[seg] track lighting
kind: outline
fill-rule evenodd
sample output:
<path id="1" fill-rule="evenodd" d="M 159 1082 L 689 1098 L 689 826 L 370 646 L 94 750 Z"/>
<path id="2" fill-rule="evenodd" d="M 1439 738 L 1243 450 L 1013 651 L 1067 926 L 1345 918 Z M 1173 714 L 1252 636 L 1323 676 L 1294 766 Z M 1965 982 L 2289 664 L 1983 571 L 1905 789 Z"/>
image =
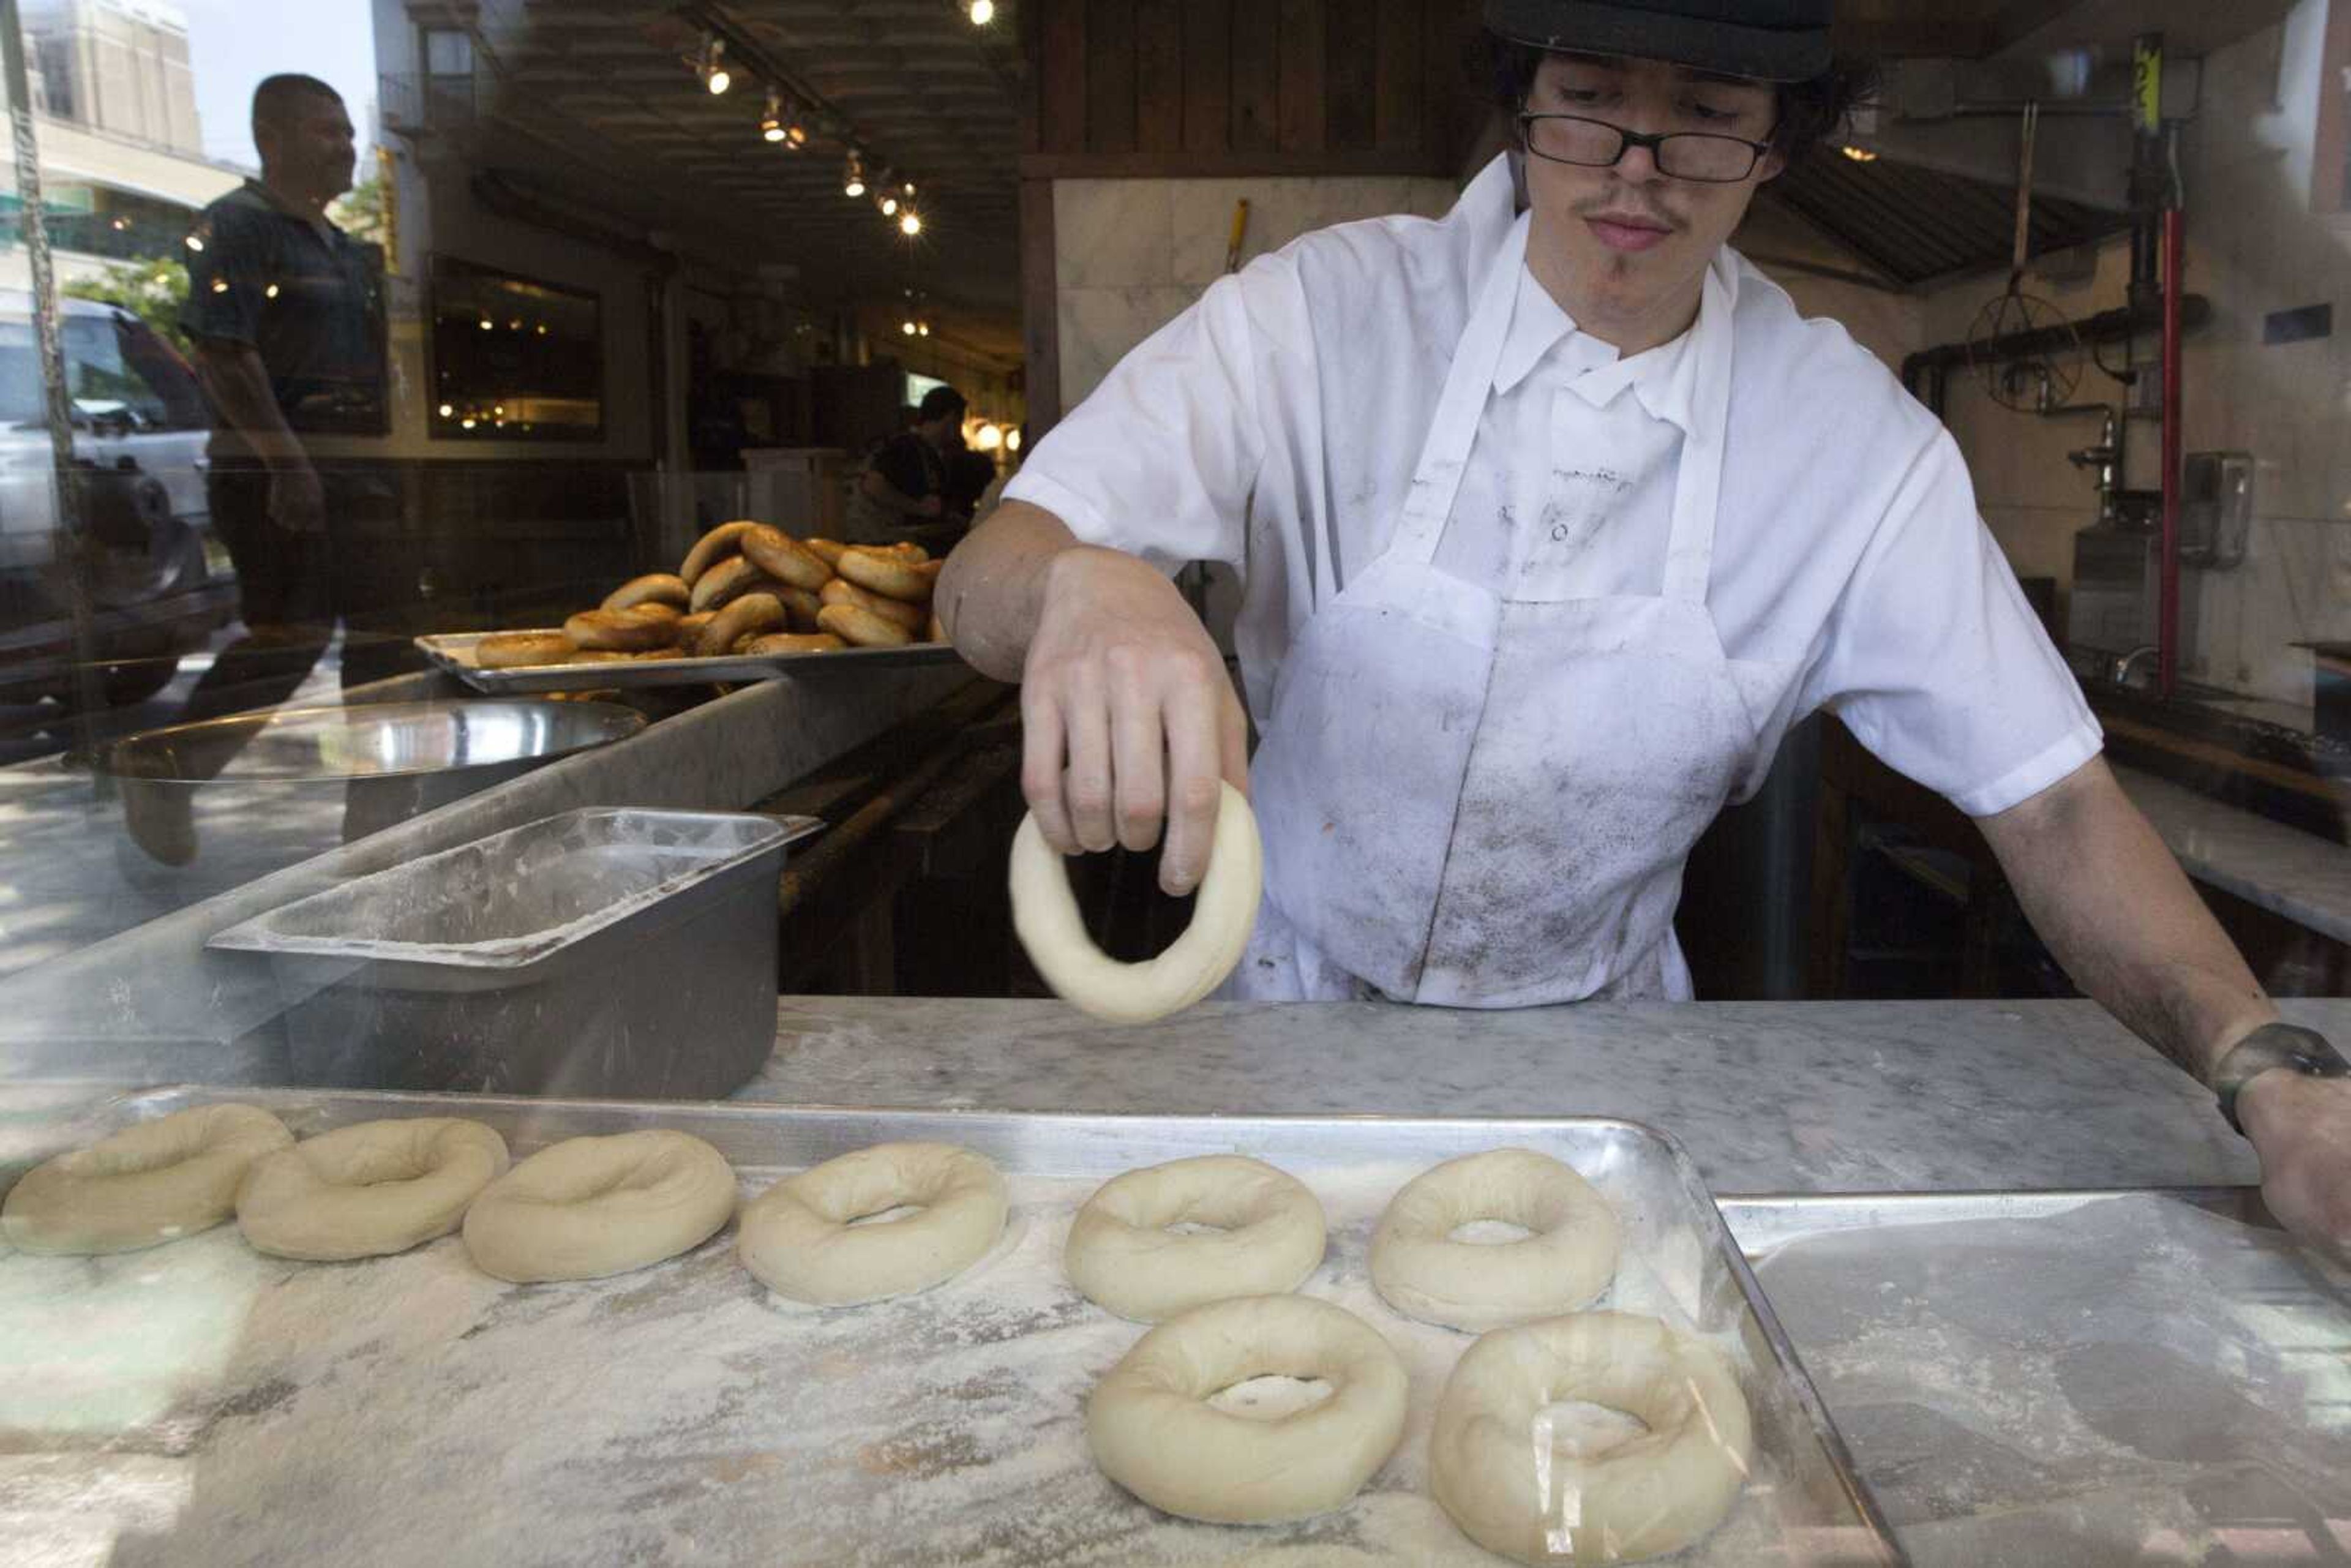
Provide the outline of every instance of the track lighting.
<path id="1" fill-rule="evenodd" d="M 725 41 L 715 34 L 706 35 L 704 48 L 697 69 L 706 89 L 714 96 L 724 95 L 732 85 L 732 76 L 725 61 Z"/>
<path id="2" fill-rule="evenodd" d="M 867 188 L 862 158 L 856 150 L 852 149 L 847 153 L 843 180 L 844 195 L 853 200 L 864 196 Z"/>
<path id="3" fill-rule="evenodd" d="M 779 92 L 771 88 L 767 94 L 766 106 L 760 123 L 761 135 L 770 143 L 785 141 L 788 134 L 783 113 L 783 107 Z"/>
<path id="4" fill-rule="evenodd" d="M 967 13 L 972 25 L 985 27 L 993 20 L 996 9 L 994 0 L 971 0 Z"/>

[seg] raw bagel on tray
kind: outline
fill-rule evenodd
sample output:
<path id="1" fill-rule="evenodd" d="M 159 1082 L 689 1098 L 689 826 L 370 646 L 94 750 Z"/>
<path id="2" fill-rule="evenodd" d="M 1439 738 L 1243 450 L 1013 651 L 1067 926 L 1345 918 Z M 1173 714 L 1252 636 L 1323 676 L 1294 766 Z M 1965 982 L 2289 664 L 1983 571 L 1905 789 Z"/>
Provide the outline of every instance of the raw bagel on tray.
<path id="1" fill-rule="evenodd" d="M 272 1113 L 250 1105 L 227 1103 L 188 1109 L 130 1127 L 85 1148 L 54 1157 L 20 1176 L 0 1205 L 0 1231 L 18 1251 L 54 1254 L 100 1254 L 137 1250 L 201 1232 L 232 1217 L 239 1186 L 255 1161 L 293 1144 L 293 1135 Z"/>

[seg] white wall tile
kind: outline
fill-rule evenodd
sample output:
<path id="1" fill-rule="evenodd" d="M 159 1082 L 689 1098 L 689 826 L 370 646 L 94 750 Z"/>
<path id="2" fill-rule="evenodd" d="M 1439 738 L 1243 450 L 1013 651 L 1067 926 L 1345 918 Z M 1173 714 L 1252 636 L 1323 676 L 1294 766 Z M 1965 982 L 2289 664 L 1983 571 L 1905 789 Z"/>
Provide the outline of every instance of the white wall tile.
<path id="1" fill-rule="evenodd" d="M 1167 284 L 1176 281 L 1170 264 L 1170 206 L 1167 182 L 1089 180 L 1056 183 L 1054 196 L 1055 246 L 1058 287 L 1063 289 Z"/>

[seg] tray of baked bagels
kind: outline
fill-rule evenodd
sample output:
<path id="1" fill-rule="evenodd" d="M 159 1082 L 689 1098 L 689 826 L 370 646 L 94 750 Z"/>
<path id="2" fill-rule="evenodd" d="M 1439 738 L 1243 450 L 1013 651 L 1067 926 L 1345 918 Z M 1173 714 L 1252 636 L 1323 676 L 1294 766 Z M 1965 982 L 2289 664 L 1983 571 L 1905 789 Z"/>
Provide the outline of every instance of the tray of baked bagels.
<path id="1" fill-rule="evenodd" d="M 855 546 L 822 538 L 800 538 L 764 523 L 745 519 L 725 523 L 703 536 L 674 572 L 650 572 L 616 587 L 601 603 L 569 616 L 561 627 L 419 636 L 414 643 L 434 664 L 479 692 L 496 695 L 759 680 L 818 664 L 866 666 L 952 662 L 956 656 L 931 609 L 932 590 L 942 564 L 915 545 Z"/>
<path id="2" fill-rule="evenodd" d="M 11 1496 L 37 1557 L 50 1536 L 111 1544 L 111 1562 L 298 1561 L 329 1541 L 350 1561 L 406 1561 L 422 1542 L 464 1541 L 467 1558 L 507 1563 L 1254 1564 L 1738 1563 L 1886 1564 L 1907 1562 L 1687 1155 L 1670 1139 L 1625 1121 L 1042 1115 L 208 1088 L 147 1091 L 7 1148 L 1 1260 L 0 1451 L 34 1458 Z"/>

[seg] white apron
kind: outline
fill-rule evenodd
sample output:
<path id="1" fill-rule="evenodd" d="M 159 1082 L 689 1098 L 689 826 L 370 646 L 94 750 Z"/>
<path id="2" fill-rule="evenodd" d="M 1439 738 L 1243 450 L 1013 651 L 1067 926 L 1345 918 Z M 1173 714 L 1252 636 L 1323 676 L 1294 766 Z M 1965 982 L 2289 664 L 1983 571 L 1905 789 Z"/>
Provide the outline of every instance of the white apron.
<path id="1" fill-rule="evenodd" d="M 1247 999 L 1339 999 L 1371 994 L 1435 1005 L 1510 1008 L 1601 996 L 1689 998 L 1691 982 L 1670 924 L 1688 851 L 1727 799 L 1760 733 L 1706 607 L 1730 372 L 1729 298 L 1713 267 L 1705 279 L 1707 329 L 1696 330 L 1691 427 L 1682 437 L 1661 595 L 1548 598 L 1540 580 L 1499 594 L 1433 567 L 1506 338 L 1530 224 L 1520 215 L 1488 275 L 1457 348 L 1389 549 L 1314 612 L 1285 662 L 1252 770 L 1252 795 L 1266 844 L 1266 892 L 1255 936 L 1226 993 Z M 1596 458 L 1658 445 L 1629 388 L 1596 416 Z"/>

